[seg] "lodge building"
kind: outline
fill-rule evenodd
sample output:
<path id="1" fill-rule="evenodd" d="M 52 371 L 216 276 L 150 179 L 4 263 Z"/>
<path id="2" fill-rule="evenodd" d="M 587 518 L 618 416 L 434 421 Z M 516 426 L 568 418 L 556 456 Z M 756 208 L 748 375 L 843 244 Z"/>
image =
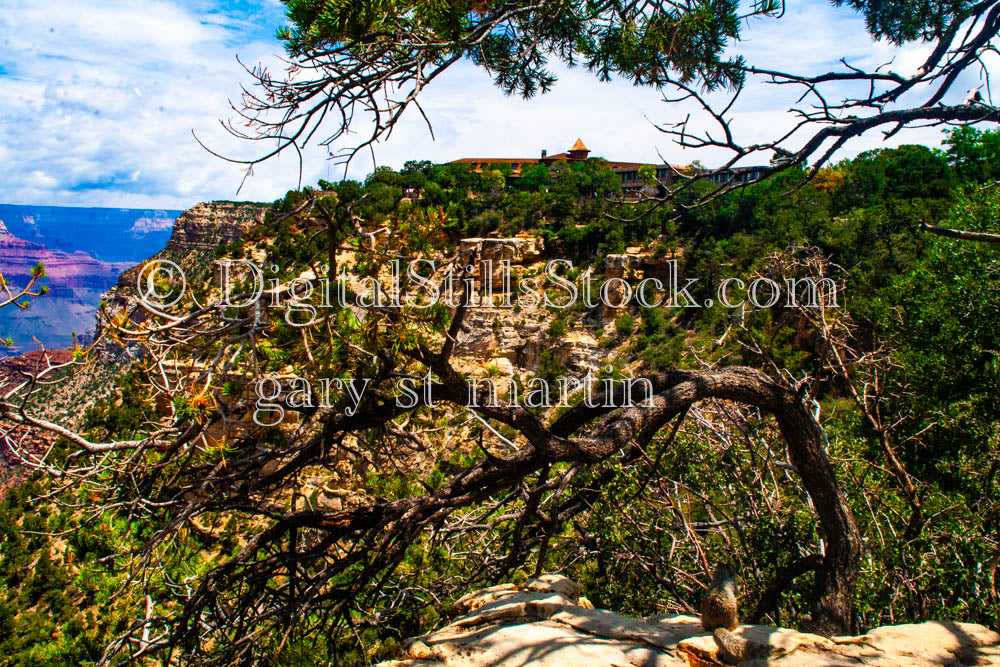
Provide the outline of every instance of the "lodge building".
<path id="1" fill-rule="evenodd" d="M 606 160 L 610 168 L 621 178 L 623 190 L 626 195 L 637 195 L 644 191 L 655 195 L 655 187 L 642 182 L 639 177 L 639 169 L 647 165 L 655 170 L 656 178 L 666 188 L 671 188 L 678 179 L 678 175 L 694 175 L 696 168 L 686 165 L 672 165 L 665 163 L 660 164 Z M 519 178 L 524 170 L 539 163 L 549 167 L 558 161 L 578 162 L 590 159 L 590 150 L 579 138 L 567 151 L 550 154 L 543 148 L 538 158 L 461 158 L 451 163 L 468 164 L 474 172 L 480 173 L 491 164 L 510 164 L 512 178 Z M 709 178 L 713 183 L 722 184 L 732 182 L 752 182 L 760 179 L 765 171 L 765 167 L 736 167 L 714 174 Z"/>

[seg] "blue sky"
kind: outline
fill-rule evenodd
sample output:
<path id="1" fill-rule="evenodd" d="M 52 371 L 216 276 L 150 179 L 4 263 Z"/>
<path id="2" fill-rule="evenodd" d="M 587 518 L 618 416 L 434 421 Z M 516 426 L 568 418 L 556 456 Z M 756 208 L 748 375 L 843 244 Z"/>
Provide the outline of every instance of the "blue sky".
<path id="1" fill-rule="evenodd" d="M 239 168 L 211 156 L 194 142 L 192 130 L 223 154 L 248 157 L 255 148 L 230 141 L 218 123 L 231 114 L 227 101 L 238 97 L 240 83 L 248 80 L 235 59 L 281 68 L 275 57 L 282 53 L 273 31 L 283 21 L 283 8 L 277 0 L 47 0 L 0 0 L 0 182 L 0 202 L 28 204 L 185 208 L 204 200 L 234 198 L 242 176 Z M 407 159 L 449 160 L 465 156 L 534 156 L 542 149 L 561 151 L 581 136 L 595 154 L 617 159 L 656 161 L 659 153 L 671 161 L 717 163 L 721 155 L 680 150 L 652 124 L 680 121 L 690 108 L 665 104 L 654 90 L 633 88 L 622 82 L 599 83 L 583 70 L 558 70 L 560 81 L 553 92 L 527 102 L 496 92 L 486 74 L 464 63 L 427 89 L 423 105 L 434 125 L 437 140 L 433 142 L 419 118 L 410 117 L 374 155 L 378 163 L 399 167 Z M 861 19 L 822 0 L 790 0 L 787 15 L 779 21 L 757 20 L 746 27 L 741 51 L 756 63 L 799 71 L 821 71 L 832 67 L 839 56 L 869 67 L 885 61 L 895 49 L 869 41 Z M 764 139 L 791 121 L 785 110 L 795 101 L 782 90 L 758 85 L 748 89 L 733 121 L 748 142 Z M 257 168 L 238 198 L 270 201 L 297 185 L 298 163 L 288 154 Z M 315 147 L 305 152 L 305 182 L 343 176 L 343 170 L 326 162 L 324 148 Z M 922 47 L 905 48 L 892 66 L 901 73 L 912 72 L 922 60 Z M 940 130 L 915 130 L 898 136 L 893 143 L 939 143 Z M 845 157 L 880 144 L 875 135 L 847 146 Z M 353 164 L 348 175 L 360 179 L 374 166 L 369 156 Z"/>

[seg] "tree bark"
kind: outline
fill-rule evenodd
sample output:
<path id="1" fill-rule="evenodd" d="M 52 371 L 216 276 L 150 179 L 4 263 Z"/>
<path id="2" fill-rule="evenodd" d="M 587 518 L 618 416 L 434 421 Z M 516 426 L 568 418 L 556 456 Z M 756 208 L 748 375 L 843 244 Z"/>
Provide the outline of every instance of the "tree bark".
<path id="1" fill-rule="evenodd" d="M 692 372 L 674 371 L 652 379 L 657 393 L 649 406 L 638 406 L 608 413 L 597 427 L 596 438 L 552 439 L 548 454 L 562 460 L 601 460 L 633 438 L 640 442 L 648 442 L 659 429 L 681 410 L 700 400 L 715 398 L 731 400 L 754 406 L 772 413 L 777 421 L 788 447 L 791 459 L 814 506 L 826 544 L 822 565 L 816 572 L 811 631 L 826 635 L 849 634 L 854 631 L 853 601 L 857 582 L 861 544 L 860 534 L 827 454 L 825 434 L 809 409 L 791 390 L 774 382 L 761 371 L 745 367 L 731 367 L 716 370 Z M 567 413 L 553 425 L 552 431 L 581 425 L 584 419 L 578 411 Z"/>
<path id="2" fill-rule="evenodd" d="M 811 498 L 825 535 L 826 545 L 822 566 L 816 573 L 811 631 L 823 635 L 851 634 L 855 633 L 853 607 L 858 574 L 861 540 L 853 515 L 841 490 L 825 450 L 825 439 L 820 426 L 805 407 L 799 403 L 775 414 L 788 443 L 793 463 L 797 466 L 804 485 Z"/>

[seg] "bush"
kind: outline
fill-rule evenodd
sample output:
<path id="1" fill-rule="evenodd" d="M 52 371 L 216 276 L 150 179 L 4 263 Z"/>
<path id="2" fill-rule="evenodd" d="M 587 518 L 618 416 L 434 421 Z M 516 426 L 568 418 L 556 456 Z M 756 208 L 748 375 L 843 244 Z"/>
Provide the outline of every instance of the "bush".
<path id="1" fill-rule="evenodd" d="M 614 323 L 616 332 L 620 335 L 628 335 L 632 333 L 635 327 L 635 318 L 630 312 L 623 312 L 616 318 Z"/>

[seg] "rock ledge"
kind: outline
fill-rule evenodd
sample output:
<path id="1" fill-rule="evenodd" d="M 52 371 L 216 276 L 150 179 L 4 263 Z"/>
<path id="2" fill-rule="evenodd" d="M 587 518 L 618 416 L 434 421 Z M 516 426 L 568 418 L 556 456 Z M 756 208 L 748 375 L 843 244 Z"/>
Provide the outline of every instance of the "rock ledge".
<path id="1" fill-rule="evenodd" d="M 708 666 L 726 664 L 712 635 L 703 631 L 698 617 L 681 615 L 637 619 L 593 608 L 577 582 L 558 575 L 545 575 L 522 586 L 503 584 L 471 593 L 456 601 L 455 609 L 464 615 L 437 631 L 409 640 L 403 658 L 381 663 L 375 667 L 633 667 Z M 784 667 L 868 665 L 883 667 L 922 666 L 1000 665 L 1000 634 L 981 625 L 933 620 L 918 624 L 880 627 L 860 636 L 828 638 L 770 626 L 742 625 L 735 632 L 739 637 L 769 647 L 771 657 L 741 663 L 745 665 L 774 665 Z"/>

